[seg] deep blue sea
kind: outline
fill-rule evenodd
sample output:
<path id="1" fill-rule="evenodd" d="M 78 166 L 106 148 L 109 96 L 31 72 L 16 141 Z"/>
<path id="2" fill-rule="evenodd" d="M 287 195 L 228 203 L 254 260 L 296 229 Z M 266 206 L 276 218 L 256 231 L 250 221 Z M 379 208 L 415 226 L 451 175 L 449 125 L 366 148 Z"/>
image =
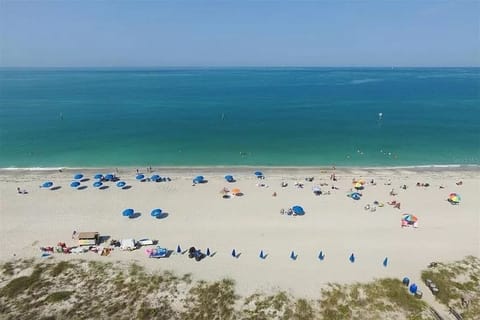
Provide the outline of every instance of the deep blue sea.
<path id="1" fill-rule="evenodd" d="M 218 166 L 222 165 L 281 166 L 401 166 L 460 164 L 480 164 L 480 68 L 398 68 L 392 69 L 358 68 L 169 68 L 162 69 L 0 69 L 0 167 L 106 167 L 129 166 Z"/>

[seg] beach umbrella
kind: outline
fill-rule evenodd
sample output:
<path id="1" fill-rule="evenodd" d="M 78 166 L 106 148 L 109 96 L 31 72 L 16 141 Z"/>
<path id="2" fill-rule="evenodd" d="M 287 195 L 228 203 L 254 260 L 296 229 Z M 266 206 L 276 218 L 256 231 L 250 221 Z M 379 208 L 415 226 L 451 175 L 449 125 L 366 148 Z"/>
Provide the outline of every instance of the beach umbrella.
<path id="1" fill-rule="evenodd" d="M 303 215 L 305 214 L 304 209 L 300 206 L 293 206 L 292 208 L 293 212 L 297 215 Z"/>
<path id="2" fill-rule="evenodd" d="M 321 188 L 319 186 L 316 186 L 312 187 L 312 189 L 313 193 L 317 195 L 321 194 Z"/>
<path id="3" fill-rule="evenodd" d="M 254 172 L 255 176 L 259 177 L 263 176 L 263 173 L 259 171 L 255 171 L 257 172 Z"/>
<path id="4" fill-rule="evenodd" d="M 51 188 L 53 186 L 53 182 L 49 181 L 44 182 L 41 186 L 41 187 L 46 188 Z"/>
<path id="5" fill-rule="evenodd" d="M 357 192 L 351 194 L 351 198 L 355 200 L 360 200 L 361 196 L 361 194 Z"/>
<path id="6" fill-rule="evenodd" d="M 74 181 L 69 185 L 73 188 L 76 188 L 80 186 L 80 182 L 76 181 Z"/>
<path id="7" fill-rule="evenodd" d="M 414 223 L 418 221 L 418 219 L 415 215 L 409 214 L 403 214 L 402 216 L 402 220 L 406 221 L 410 223 Z"/>
<path id="8" fill-rule="evenodd" d="M 93 183 L 93 186 L 96 188 L 98 188 L 102 186 L 104 184 L 102 182 L 98 181 L 97 181 Z"/>
<path id="9" fill-rule="evenodd" d="M 409 289 L 410 293 L 415 294 L 417 292 L 418 288 L 416 284 L 414 283 L 410 285 Z"/>
<path id="10" fill-rule="evenodd" d="M 364 189 L 363 188 L 363 184 L 362 184 L 358 182 L 356 184 L 355 182 L 354 188 L 358 190 Z"/>
<path id="11" fill-rule="evenodd" d="M 131 217 L 134 213 L 134 209 L 128 208 L 130 209 L 125 209 L 122 213 L 123 216 L 127 217 Z"/>
<path id="12" fill-rule="evenodd" d="M 162 215 L 162 210 L 157 208 L 157 209 L 152 210 L 151 212 L 151 216 L 154 217 L 158 218 L 158 217 Z"/>
<path id="13" fill-rule="evenodd" d="M 104 178 L 107 180 L 113 180 L 114 179 L 114 175 L 112 174 L 106 174 Z"/>
<path id="14" fill-rule="evenodd" d="M 235 188 L 233 189 L 232 189 L 231 193 L 235 195 L 242 193 L 241 192 L 239 188 Z"/>
<path id="15" fill-rule="evenodd" d="M 137 176 L 136 174 L 136 180 L 142 180 L 146 177 L 142 174 L 138 174 Z"/>
<path id="16" fill-rule="evenodd" d="M 103 174 L 98 173 L 98 175 L 97 173 L 94 177 L 94 179 L 103 179 Z"/>
<path id="17" fill-rule="evenodd" d="M 126 186 L 126 183 L 124 181 L 120 181 L 118 182 L 117 182 L 116 186 L 120 188 L 124 188 L 122 187 Z"/>
<path id="18" fill-rule="evenodd" d="M 453 203 L 459 203 L 461 200 L 461 198 L 459 194 L 455 193 L 451 193 L 449 196 L 448 200 Z"/>
<path id="19" fill-rule="evenodd" d="M 79 173 L 78 173 L 74 175 L 74 179 L 78 180 L 83 178 L 85 176 L 83 174 Z"/>
<path id="20" fill-rule="evenodd" d="M 234 179 L 232 175 L 226 175 L 225 178 L 227 182 L 234 182 Z"/>
<path id="21" fill-rule="evenodd" d="M 193 179 L 193 183 L 200 183 L 204 182 L 204 177 L 202 176 L 198 176 Z"/>
<path id="22" fill-rule="evenodd" d="M 155 175 L 152 175 L 150 179 L 152 180 L 150 181 L 153 181 L 158 182 L 158 181 L 160 178 L 161 177 L 157 174 L 153 174 Z"/>

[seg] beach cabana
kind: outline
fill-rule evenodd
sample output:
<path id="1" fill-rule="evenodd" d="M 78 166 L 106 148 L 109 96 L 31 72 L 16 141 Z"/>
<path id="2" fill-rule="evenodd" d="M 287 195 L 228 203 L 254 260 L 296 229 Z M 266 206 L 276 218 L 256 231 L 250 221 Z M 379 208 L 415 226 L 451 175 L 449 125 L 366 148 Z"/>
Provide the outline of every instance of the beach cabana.
<path id="1" fill-rule="evenodd" d="M 70 186 L 73 188 L 78 188 L 80 186 L 80 182 L 76 181 L 72 181 L 74 182 L 71 182 Z"/>
<path id="2" fill-rule="evenodd" d="M 158 208 L 157 209 L 153 209 L 151 212 L 151 216 L 157 218 L 161 217 L 162 215 L 162 210 Z"/>
<path id="3" fill-rule="evenodd" d="M 155 182 L 159 182 L 161 178 L 158 174 L 155 174 L 150 177 L 151 181 Z"/>
<path id="4" fill-rule="evenodd" d="M 41 186 L 43 188 L 51 188 L 53 186 L 53 182 L 49 181 L 44 182 Z"/>
<path id="5" fill-rule="evenodd" d="M 144 174 L 140 174 L 136 175 L 136 180 L 143 181 L 145 178 Z"/>
<path id="6" fill-rule="evenodd" d="M 126 183 L 124 181 L 121 181 L 117 182 L 116 186 L 120 188 L 122 188 L 126 186 Z"/>
<path id="7" fill-rule="evenodd" d="M 296 205 L 297 206 L 293 206 L 292 209 L 293 213 L 297 215 L 304 215 L 305 213 L 304 209 L 300 206 Z"/>
<path id="8" fill-rule="evenodd" d="M 102 180 L 104 176 L 102 176 L 104 175 L 99 173 L 95 175 L 94 178 L 95 179 Z"/>
<path id="9" fill-rule="evenodd" d="M 452 204 L 459 204 L 461 200 L 461 198 L 459 194 L 455 193 L 451 193 L 448 198 L 447 200 Z"/>
<path id="10" fill-rule="evenodd" d="M 73 178 L 76 180 L 79 180 L 83 178 L 84 176 L 84 175 L 80 173 L 76 173 L 78 174 L 75 174 Z"/>
<path id="11" fill-rule="evenodd" d="M 226 175 L 225 178 L 226 181 L 231 183 L 234 182 L 235 182 L 235 180 L 233 176 L 231 175 Z"/>
<path id="12" fill-rule="evenodd" d="M 131 218 L 129 217 L 132 217 L 134 214 L 134 209 L 128 208 L 129 209 L 125 209 L 122 213 L 123 216 Z"/>
<path id="13" fill-rule="evenodd" d="M 93 186 L 96 188 L 100 188 L 103 184 L 101 181 L 97 181 L 93 183 Z"/>

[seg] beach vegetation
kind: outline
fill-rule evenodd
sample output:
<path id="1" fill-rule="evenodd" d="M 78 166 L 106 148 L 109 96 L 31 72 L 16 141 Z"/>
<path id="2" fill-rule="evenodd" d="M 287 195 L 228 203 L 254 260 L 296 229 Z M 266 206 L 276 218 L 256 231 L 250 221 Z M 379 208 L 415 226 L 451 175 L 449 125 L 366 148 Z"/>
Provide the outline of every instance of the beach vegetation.
<path id="1" fill-rule="evenodd" d="M 71 291 L 59 291 L 49 294 L 46 300 L 48 302 L 54 303 L 62 301 L 67 300 L 69 299 L 73 292 Z"/>
<path id="2" fill-rule="evenodd" d="M 113 265 L 97 261 L 93 262 L 73 260 L 67 261 L 45 260 L 31 264 L 20 260 L 10 261 L 6 268 L 14 271 L 2 273 L 3 279 L 0 283 L 0 313 L 7 319 L 31 319 L 43 316 L 52 319 L 90 319 L 94 318 L 109 319 L 200 319 L 284 320 L 377 319 L 404 319 L 417 320 L 434 319 L 426 302 L 411 295 L 399 279 L 381 279 L 367 283 L 339 284 L 328 284 L 320 291 L 318 299 L 300 298 L 284 291 L 265 293 L 259 292 L 243 297 L 236 294 L 234 280 L 227 279 L 211 282 L 193 280 L 191 275 L 178 275 L 169 271 L 147 271 L 141 265 L 118 262 Z M 451 307 L 458 311 L 465 319 L 474 319 L 480 312 L 479 293 L 480 265 L 477 258 L 469 258 L 456 263 L 442 264 L 424 271 L 422 275 L 436 282 L 440 289 L 447 290 L 446 296 L 436 295 L 439 302 L 447 302 L 445 310 Z M 461 304 L 461 297 L 468 301 L 468 307 Z"/>
<path id="3" fill-rule="evenodd" d="M 474 316 L 480 314 L 480 259 L 476 257 L 470 256 L 462 260 L 446 264 L 442 263 L 438 263 L 428 269 L 423 271 L 421 275 L 422 280 L 426 283 L 433 282 L 438 289 L 434 297 L 440 302 L 451 308 L 465 319 L 474 319 Z"/>

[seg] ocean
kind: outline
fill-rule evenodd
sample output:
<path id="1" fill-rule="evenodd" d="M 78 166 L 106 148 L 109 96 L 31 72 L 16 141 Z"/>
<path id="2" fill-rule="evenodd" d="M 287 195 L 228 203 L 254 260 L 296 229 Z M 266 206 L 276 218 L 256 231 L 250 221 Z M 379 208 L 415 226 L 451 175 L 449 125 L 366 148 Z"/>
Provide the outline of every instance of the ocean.
<path id="1" fill-rule="evenodd" d="M 0 168 L 43 167 L 196 166 L 316 166 L 383 167 L 437 165 L 480 165 L 480 68 L 207 68 L 127 69 L 0 69 Z"/>

